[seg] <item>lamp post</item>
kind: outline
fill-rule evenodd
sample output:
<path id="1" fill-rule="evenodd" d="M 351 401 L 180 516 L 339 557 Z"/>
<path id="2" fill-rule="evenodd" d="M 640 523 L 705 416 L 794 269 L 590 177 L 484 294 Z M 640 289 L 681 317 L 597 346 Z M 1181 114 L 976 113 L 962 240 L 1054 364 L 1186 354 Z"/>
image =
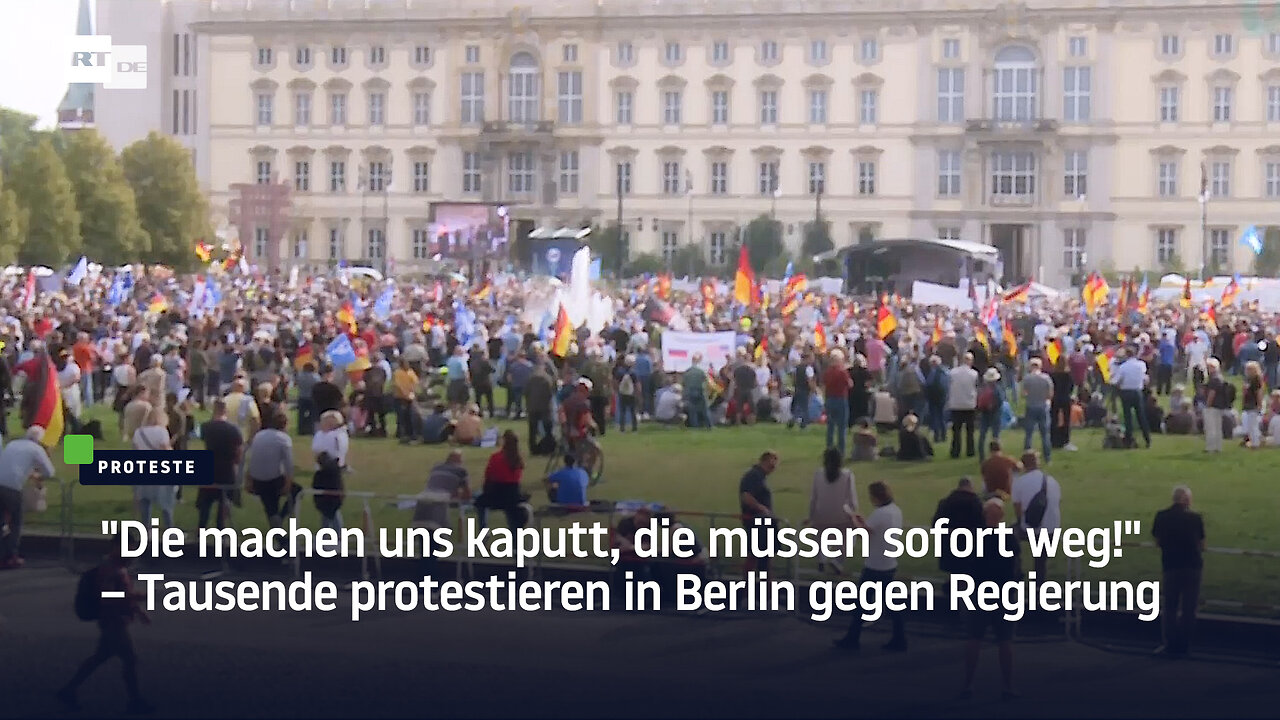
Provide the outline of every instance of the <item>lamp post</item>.
<path id="1" fill-rule="evenodd" d="M 687 197 L 687 231 L 689 242 L 691 246 L 695 243 L 694 236 L 693 201 L 693 183 L 691 171 L 686 170 L 685 177 L 685 193 Z M 689 255 L 686 266 L 686 275 L 692 275 L 692 255 Z"/>
<path id="2" fill-rule="evenodd" d="M 623 175 L 620 170 L 615 169 L 616 179 L 616 227 L 617 235 L 616 240 L 618 247 L 618 257 L 616 270 L 618 279 L 622 277 L 626 261 L 627 250 L 623 239 L 624 235 L 623 219 L 624 205 L 624 190 Z"/>
<path id="3" fill-rule="evenodd" d="M 378 261 L 381 271 L 386 274 L 388 266 L 389 240 L 389 196 L 391 191 L 392 173 L 388 169 L 385 173 L 382 185 L 383 204 L 382 223 L 382 239 Z"/>

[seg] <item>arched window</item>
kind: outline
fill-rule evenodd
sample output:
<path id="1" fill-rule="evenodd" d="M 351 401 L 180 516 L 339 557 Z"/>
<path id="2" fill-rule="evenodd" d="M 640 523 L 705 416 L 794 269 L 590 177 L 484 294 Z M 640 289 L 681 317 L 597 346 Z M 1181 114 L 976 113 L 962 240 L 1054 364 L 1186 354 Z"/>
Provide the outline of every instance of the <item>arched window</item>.
<path id="1" fill-rule="evenodd" d="M 1021 46 L 1011 46 L 1001 49 L 995 56 L 994 74 L 992 88 L 993 116 L 997 122 L 1024 122 L 1036 119 L 1039 111 L 1037 99 L 1039 70 L 1035 55 L 1029 48 Z"/>
<path id="2" fill-rule="evenodd" d="M 509 122 L 522 124 L 533 123 L 539 121 L 539 93 L 538 82 L 539 68 L 536 60 L 529 52 L 519 52 L 512 57 L 509 69 Z"/>

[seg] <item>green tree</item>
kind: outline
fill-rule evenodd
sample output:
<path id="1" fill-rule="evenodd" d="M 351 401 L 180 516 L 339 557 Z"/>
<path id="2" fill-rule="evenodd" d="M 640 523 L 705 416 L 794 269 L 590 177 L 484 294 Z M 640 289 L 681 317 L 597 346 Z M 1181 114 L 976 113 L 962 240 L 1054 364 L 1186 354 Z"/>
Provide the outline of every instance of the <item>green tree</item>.
<path id="1" fill-rule="evenodd" d="M 641 254 L 633 255 L 624 270 L 624 275 L 631 277 L 642 275 L 646 273 L 655 274 L 663 271 L 665 266 L 663 259 L 658 255 L 654 253 L 643 253 Z"/>
<path id="2" fill-rule="evenodd" d="M 784 276 L 788 265 L 793 263 L 793 259 L 790 253 L 784 249 L 782 249 L 774 255 L 769 257 L 763 269 L 765 276 L 780 278 Z"/>
<path id="3" fill-rule="evenodd" d="M 28 213 L 25 237 L 18 254 L 18 261 L 26 265 L 43 265 L 55 268 L 72 260 L 81 250 L 80 215 L 76 207 L 75 193 L 62 162 L 48 138 L 42 138 L 26 148 L 19 156 L 10 176 L 10 180 L 19 205 Z"/>
<path id="4" fill-rule="evenodd" d="M 13 167 L 17 159 L 34 141 L 36 134 L 34 127 L 38 117 L 0 106 L 0 169 L 8 169 Z"/>
<path id="5" fill-rule="evenodd" d="M 785 249 L 782 238 L 782 223 L 765 215 L 761 215 L 749 222 L 743 231 L 743 242 L 747 245 L 750 263 L 754 271 L 758 273 L 762 272 L 771 261 L 783 253 Z"/>
<path id="6" fill-rule="evenodd" d="M 139 223 L 133 189 L 125 178 L 121 165 L 108 143 L 93 129 L 83 129 L 69 134 L 63 156 L 69 178 L 75 190 L 77 207 L 80 212 L 84 253 L 92 259 L 105 265 L 118 265 L 149 259 L 149 239 Z"/>
<path id="7" fill-rule="evenodd" d="M 212 237 L 213 231 L 210 223 L 208 201 L 200 189 L 189 153 L 173 139 L 152 132 L 145 138 L 126 147 L 121 154 L 124 175 L 134 192 L 139 222 L 149 241 L 149 260 L 169 266 L 177 270 L 187 270 L 196 264 L 194 248 L 199 239 Z"/>
<path id="8" fill-rule="evenodd" d="M 612 273 L 621 271 L 626 261 L 627 250 L 624 246 L 624 238 L 615 222 L 604 229 L 594 228 L 589 240 L 592 256 L 601 258 L 602 272 Z"/>
<path id="9" fill-rule="evenodd" d="M 1255 274 L 1261 277 L 1275 277 L 1280 276 L 1280 227 L 1273 227 L 1265 228 L 1262 252 L 1256 255 L 1253 262 Z"/>
<path id="10" fill-rule="evenodd" d="M 703 247 L 697 244 L 688 244 L 680 247 L 672 257 L 671 266 L 672 273 L 676 276 L 685 276 L 691 278 L 701 277 L 708 274 L 709 266 Z"/>
<path id="11" fill-rule="evenodd" d="M 829 221 L 819 218 L 806 223 L 804 227 L 804 235 L 801 249 L 804 256 L 811 257 L 833 250 L 835 246 L 831 238 Z"/>
<path id="12" fill-rule="evenodd" d="M 4 186 L 4 173 L 0 171 L 0 265 L 10 265 L 16 262 L 21 244 L 26 232 L 27 220 L 26 210 L 19 205 L 15 193 Z"/>

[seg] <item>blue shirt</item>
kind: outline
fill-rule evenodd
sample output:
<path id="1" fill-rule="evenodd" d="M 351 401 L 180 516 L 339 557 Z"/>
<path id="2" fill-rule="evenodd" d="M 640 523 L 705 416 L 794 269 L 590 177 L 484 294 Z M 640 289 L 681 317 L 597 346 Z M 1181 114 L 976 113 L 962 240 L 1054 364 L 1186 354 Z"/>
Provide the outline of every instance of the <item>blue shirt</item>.
<path id="1" fill-rule="evenodd" d="M 1166 338 L 1161 340 L 1158 346 L 1159 358 L 1160 364 L 1165 365 L 1172 365 L 1175 359 L 1176 347 L 1172 340 Z"/>
<path id="2" fill-rule="evenodd" d="M 632 369 L 638 377 L 643 378 L 651 376 L 653 371 L 651 358 L 646 354 L 638 354 L 636 358 L 636 362 Z"/>
<path id="3" fill-rule="evenodd" d="M 467 376 L 467 361 L 466 357 L 452 356 L 446 362 L 449 383 L 460 380 L 465 380 Z"/>
<path id="4" fill-rule="evenodd" d="M 575 467 L 564 467 L 549 476 L 548 481 L 558 486 L 556 497 L 556 504 L 576 506 L 587 506 L 586 494 L 589 483 L 589 476 L 583 468 Z"/>

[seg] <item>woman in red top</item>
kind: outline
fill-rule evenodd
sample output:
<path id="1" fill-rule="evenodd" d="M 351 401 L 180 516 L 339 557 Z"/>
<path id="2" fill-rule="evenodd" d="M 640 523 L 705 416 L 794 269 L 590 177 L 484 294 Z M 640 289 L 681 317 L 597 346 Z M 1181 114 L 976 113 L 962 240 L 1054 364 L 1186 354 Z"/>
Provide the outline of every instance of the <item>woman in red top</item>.
<path id="1" fill-rule="evenodd" d="M 509 528 L 514 530 L 525 525 L 528 519 L 529 512 L 525 502 L 528 497 L 521 492 L 520 485 L 524 464 L 519 448 L 519 439 L 513 431 L 507 429 L 502 436 L 500 449 L 491 455 L 485 468 L 482 493 L 474 502 L 478 512 L 481 526 L 486 526 L 488 509 L 500 509 L 505 513 Z"/>

